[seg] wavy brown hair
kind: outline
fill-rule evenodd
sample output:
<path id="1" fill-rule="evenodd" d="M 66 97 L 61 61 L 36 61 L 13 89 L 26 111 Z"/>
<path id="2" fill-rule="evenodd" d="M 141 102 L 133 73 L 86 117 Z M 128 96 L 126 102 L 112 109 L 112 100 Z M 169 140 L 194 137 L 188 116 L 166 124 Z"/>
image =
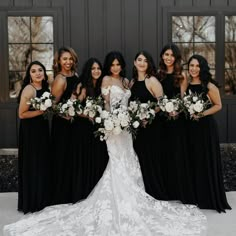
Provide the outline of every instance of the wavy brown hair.
<path id="1" fill-rule="evenodd" d="M 173 43 L 171 43 L 164 46 L 160 54 L 160 59 L 158 75 L 158 79 L 161 81 L 165 79 L 167 74 L 167 67 L 164 62 L 163 58 L 162 58 L 164 54 L 167 50 L 172 50 L 174 58 L 175 58 L 173 74 L 174 78 L 175 86 L 178 87 L 179 87 L 184 78 L 182 74 L 183 67 L 182 66 L 182 57 L 179 49 L 178 46 Z"/>

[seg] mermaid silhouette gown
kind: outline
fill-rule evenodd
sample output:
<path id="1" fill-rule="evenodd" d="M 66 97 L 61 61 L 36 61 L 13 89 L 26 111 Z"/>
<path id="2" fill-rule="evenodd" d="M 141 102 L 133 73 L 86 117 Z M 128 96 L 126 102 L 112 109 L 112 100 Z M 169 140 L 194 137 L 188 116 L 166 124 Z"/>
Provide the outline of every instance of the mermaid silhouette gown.
<path id="1" fill-rule="evenodd" d="M 206 218 L 197 207 L 190 205 L 184 205 L 176 202 L 158 201 L 153 198 L 145 192 L 142 177 L 138 160 L 133 148 L 132 137 L 130 133 L 123 131 L 118 135 L 111 135 L 107 140 L 107 144 L 109 156 L 108 164 L 102 177 L 91 193 L 85 200 L 72 204 L 57 205 L 48 207 L 41 211 L 24 217 L 17 222 L 4 227 L 4 235 L 19 235 L 23 236 L 30 235 L 44 236 L 49 235 L 79 235 L 114 236 L 123 235 L 127 236 L 132 235 L 138 236 L 159 235 L 177 235 L 182 236 L 187 235 L 191 236 L 198 235 L 206 235 Z M 124 90 L 117 86 L 113 85 L 110 89 L 110 105 L 111 109 L 118 101 L 127 106 L 128 100 L 131 94 L 129 90 Z"/>

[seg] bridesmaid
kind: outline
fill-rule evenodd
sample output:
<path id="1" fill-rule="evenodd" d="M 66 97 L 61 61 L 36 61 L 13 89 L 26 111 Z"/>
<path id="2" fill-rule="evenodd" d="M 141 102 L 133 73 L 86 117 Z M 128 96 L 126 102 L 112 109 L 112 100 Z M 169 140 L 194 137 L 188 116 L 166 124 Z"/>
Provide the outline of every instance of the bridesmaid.
<path id="1" fill-rule="evenodd" d="M 72 131 L 74 127 L 73 123 L 66 117 L 54 116 L 52 122 L 52 154 L 53 158 L 52 162 L 53 178 L 52 177 L 53 185 L 52 187 L 53 191 L 53 195 L 52 204 L 59 204 L 68 203 L 72 202 L 72 173 L 71 171 L 73 166 L 72 157 L 72 141 L 77 137 L 72 135 Z M 57 103 L 65 101 L 71 97 L 71 95 L 75 90 L 79 80 L 76 72 L 76 68 L 78 60 L 77 56 L 73 49 L 68 47 L 61 47 L 56 53 L 54 58 L 54 62 L 53 66 L 55 79 L 52 85 L 52 93 L 55 97 Z"/>
<path id="2" fill-rule="evenodd" d="M 85 199 L 92 190 L 102 176 L 107 164 L 108 160 L 108 154 L 106 144 L 106 142 L 101 142 L 98 136 L 97 139 L 94 134 L 95 130 L 95 127 L 92 122 L 87 116 L 82 115 L 74 119 L 74 127 L 72 131 L 72 137 L 77 137 L 72 141 L 73 177 L 73 184 L 72 188 L 73 196 L 72 198 L 73 202 L 77 202 L 78 200 Z M 80 82 L 77 86 L 77 91 L 72 96 L 72 98 L 80 100 L 84 106 L 87 97 L 97 99 L 101 93 L 102 71 L 102 66 L 99 60 L 95 58 L 91 58 L 86 61 L 83 67 L 82 72 L 80 76 Z"/>
<path id="3" fill-rule="evenodd" d="M 151 124 L 140 128 L 134 141 L 133 140 L 135 150 L 139 159 L 140 164 L 144 182 L 146 192 L 155 198 L 163 200 L 167 199 L 162 177 L 162 169 L 160 163 L 160 156 L 163 154 L 160 152 L 161 130 L 161 125 L 158 113 L 157 113 L 155 118 Z M 141 51 L 136 54 L 134 61 L 133 74 L 133 78 L 130 83 L 131 91 L 132 95 L 130 100 L 138 100 L 143 103 L 152 102 L 157 102 L 157 99 L 163 95 L 163 91 L 162 87 L 160 83 L 156 77 L 156 68 L 153 59 L 149 53 L 145 51 Z"/>
<path id="4" fill-rule="evenodd" d="M 163 124 L 161 145 L 163 152 L 162 167 L 165 171 L 163 172 L 164 184 L 166 188 L 168 196 L 168 200 L 180 200 L 184 203 L 194 204 L 195 202 L 192 184 L 191 175 L 190 176 L 191 171 L 188 158 L 189 158 L 187 146 L 187 137 L 185 124 L 186 122 L 184 115 L 176 113 L 172 114 L 170 112 L 169 116 L 176 119 L 168 119 L 163 117 Z M 166 44 L 163 48 L 160 54 L 160 59 L 158 77 L 162 85 L 164 93 L 169 99 L 179 96 L 183 96 L 187 88 L 187 80 L 186 76 L 182 71 L 180 49 L 174 44 Z"/>
<path id="5" fill-rule="evenodd" d="M 37 61 L 32 61 L 27 68 L 22 88 L 19 94 L 18 100 L 19 104 L 19 109 L 18 114 L 20 119 L 18 157 L 18 211 L 22 211 L 24 213 L 39 211 L 49 204 L 49 188 L 48 184 L 49 178 L 48 172 L 49 168 L 49 125 L 48 120 L 44 119 L 43 115 L 44 111 L 36 110 L 30 105 L 27 104 L 31 98 L 40 97 L 45 91 L 49 91 L 47 80 L 48 79 L 44 65 Z"/>
<path id="6" fill-rule="evenodd" d="M 221 110 L 222 106 L 219 90 L 219 85 L 212 77 L 208 64 L 205 58 L 200 55 L 192 55 L 188 62 L 188 69 L 191 80 L 188 89 L 188 93 L 190 89 L 193 93 L 202 94 L 205 101 L 210 101 L 210 104 L 207 109 L 200 114 L 193 114 L 188 123 L 188 138 L 190 159 L 193 170 L 194 184 L 194 188 L 196 196 L 196 202 L 199 208 L 206 209 L 214 209 L 220 212 L 225 212 L 225 209 L 231 209 L 227 201 L 223 182 L 221 162 L 221 157 L 217 124 L 213 116 L 216 113 Z"/>

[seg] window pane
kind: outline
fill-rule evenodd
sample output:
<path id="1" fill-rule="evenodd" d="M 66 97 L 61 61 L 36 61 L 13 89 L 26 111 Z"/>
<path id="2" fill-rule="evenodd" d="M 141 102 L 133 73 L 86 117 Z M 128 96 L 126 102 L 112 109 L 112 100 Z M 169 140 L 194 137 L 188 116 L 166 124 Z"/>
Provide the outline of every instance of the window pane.
<path id="1" fill-rule="evenodd" d="M 236 16 L 226 16 L 225 19 L 225 42 L 236 42 Z"/>
<path id="2" fill-rule="evenodd" d="M 215 67 L 215 43 L 196 43 L 194 46 L 194 53 L 199 54 L 206 58 L 208 62 L 211 69 L 214 69 Z"/>
<path id="3" fill-rule="evenodd" d="M 173 16 L 172 19 L 172 41 L 175 42 L 192 42 L 193 38 L 193 17 L 191 16 Z"/>
<path id="4" fill-rule="evenodd" d="M 176 43 L 176 44 L 179 48 L 181 52 L 182 56 L 183 64 L 185 64 L 189 61 L 188 60 L 192 54 L 193 50 L 193 43 Z M 186 69 L 185 65 L 184 68 Z"/>
<path id="5" fill-rule="evenodd" d="M 32 42 L 35 43 L 52 43 L 53 41 L 53 17 L 45 16 L 41 17 L 33 17 L 31 18 L 32 30 Z"/>
<path id="6" fill-rule="evenodd" d="M 227 70 L 226 68 L 225 73 L 225 83 L 224 88 L 225 90 L 225 94 L 228 95 L 236 94 L 236 70 Z"/>
<path id="7" fill-rule="evenodd" d="M 225 43 L 225 68 L 230 69 L 236 69 L 236 43 Z"/>
<path id="8" fill-rule="evenodd" d="M 53 44 L 32 44 L 32 60 L 37 60 L 41 62 L 46 68 L 46 70 L 52 70 L 53 54 Z"/>
<path id="9" fill-rule="evenodd" d="M 31 59 L 31 53 L 30 44 L 10 44 L 9 47 L 9 70 L 12 71 L 24 71 L 26 70 L 26 66 L 30 63 Z"/>
<path id="10" fill-rule="evenodd" d="M 8 42 L 11 43 L 29 43 L 30 41 L 30 17 L 8 17 Z"/>
<path id="11" fill-rule="evenodd" d="M 215 17 L 213 16 L 194 16 L 194 41 L 197 42 L 215 42 Z"/>

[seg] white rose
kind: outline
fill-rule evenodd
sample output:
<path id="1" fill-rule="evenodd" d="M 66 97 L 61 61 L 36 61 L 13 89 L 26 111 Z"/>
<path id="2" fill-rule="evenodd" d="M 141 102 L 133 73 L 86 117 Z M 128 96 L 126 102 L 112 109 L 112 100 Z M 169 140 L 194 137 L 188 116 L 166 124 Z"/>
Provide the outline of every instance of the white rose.
<path id="1" fill-rule="evenodd" d="M 117 135 L 121 133 L 122 129 L 121 130 L 120 126 L 116 126 L 113 130 L 114 131 L 112 131 L 114 135 Z"/>
<path id="2" fill-rule="evenodd" d="M 101 113 L 101 118 L 103 119 L 107 119 L 109 116 L 109 112 L 105 110 L 104 109 Z"/>
<path id="3" fill-rule="evenodd" d="M 40 110 L 43 111 L 44 111 L 48 108 L 43 104 L 40 105 Z"/>
<path id="4" fill-rule="evenodd" d="M 195 111 L 198 112 L 202 112 L 203 108 L 203 103 L 202 105 L 201 101 L 198 101 L 195 105 L 194 103 L 194 107 L 193 105 Z"/>
<path id="5" fill-rule="evenodd" d="M 113 122 L 109 119 L 108 119 L 104 121 L 104 124 L 105 130 L 110 131 L 114 128 L 114 126 Z"/>
<path id="6" fill-rule="evenodd" d="M 174 111 L 174 106 L 172 102 L 167 102 L 165 106 L 166 111 L 169 113 Z"/>
<path id="7" fill-rule="evenodd" d="M 129 123 L 128 123 L 127 119 L 122 119 L 124 120 L 120 120 L 122 121 L 120 122 L 122 127 L 127 127 Z"/>
<path id="8" fill-rule="evenodd" d="M 101 117 L 96 117 L 95 120 L 96 123 L 100 124 L 101 122 Z"/>
<path id="9" fill-rule="evenodd" d="M 192 98 L 193 102 L 196 102 L 198 99 L 198 97 L 194 96 Z"/>
<path id="10" fill-rule="evenodd" d="M 42 96 L 42 98 L 49 98 L 50 97 L 50 93 L 48 92 L 44 92 Z"/>
<path id="11" fill-rule="evenodd" d="M 132 126 L 135 128 L 138 128 L 140 124 L 138 121 L 134 121 L 136 122 L 133 122 Z"/>
<path id="12" fill-rule="evenodd" d="M 68 107 L 68 105 L 67 104 L 63 104 L 61 108 L 61 109 L 63 113 Z"/>
<path id="13" fill-rule="evenodd" d="M 194 106 L 195 105 L 191 104 L 188 109 L 188 110 L 190 114 L 191 115 L 195 113 L 194 108 Z"/>
<path id="14" fill-rule="evenodd" d="M 47 107 L 51 107 L 52 106 L 52 102 L 51 99 L 46 99 L 45 102 L 45 106 Z"/>
<path id="15" fill-rule="evenodd" d="M 73 107 L 69 107 L 68 112 L 69 116 L 74 116 L 75 115 L 75 111 Z"/>
<path id="16" fill-rule="evenodd" d="M 86 107 L 90 108 L 92 105 L 93 104 L 89 101 L 86 102 Z"/>

